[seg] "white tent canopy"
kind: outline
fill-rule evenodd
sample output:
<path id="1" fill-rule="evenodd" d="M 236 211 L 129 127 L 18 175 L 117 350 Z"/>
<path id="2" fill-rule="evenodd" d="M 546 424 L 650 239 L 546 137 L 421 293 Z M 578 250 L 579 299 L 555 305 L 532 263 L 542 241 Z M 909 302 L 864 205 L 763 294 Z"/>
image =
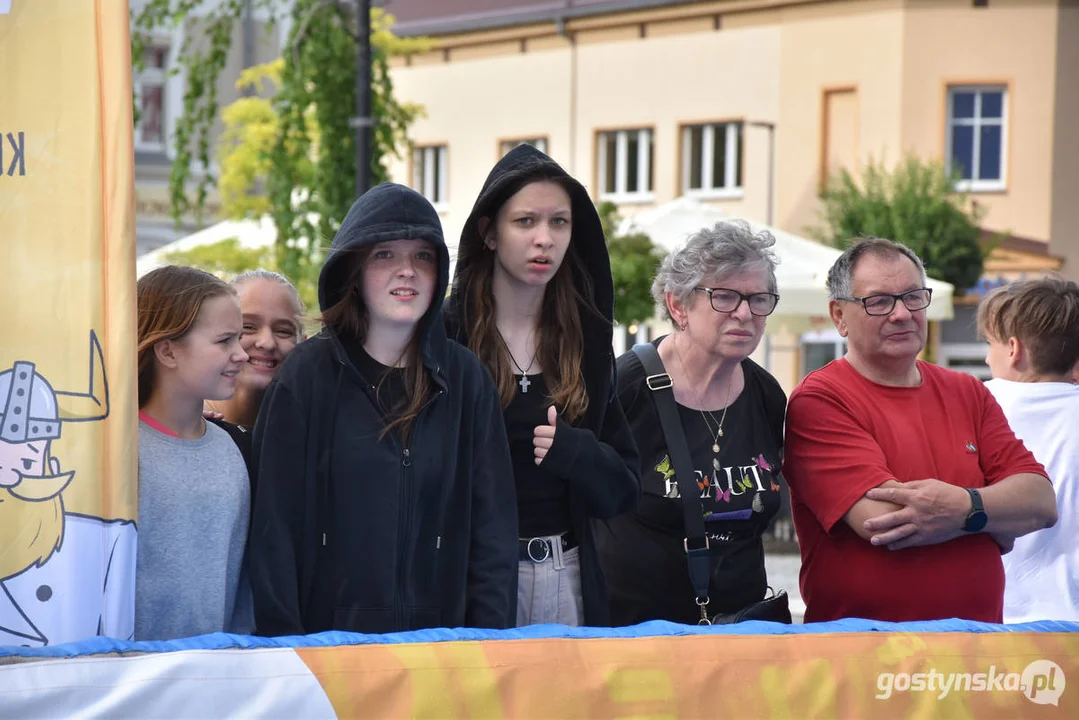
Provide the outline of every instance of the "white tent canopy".
<path id="1" fill-rule="evenodd" d="M 841 254 L 839 250 L 757 222 L 746 220 L 754 231 L 768 230 L 776 239 L 775 252 L 779 260 L 776 272 L 780 301 L 774 315 L 794 318 L 824 317 L 828 315 L 828 296 L 825 282 L 829 269 Z M 693 198 L 682 197 L 636 214 L 623 220 L 619 228 L 620 234 L 635 231 L 646 233 L 659 246 L 669 252 L 682 247 L 690 235 L 702 229 L 734 218 L 718 207 L 705 204 Z M 933 290 L 933 299 L 926 316 L 932 320 L 952 319 L 953 285 L 929 278 L 928 284 Z"/>
<path id="2" fill-rule="evenodd" d="M 232 239 L 237 240 L 240 246 L 247 249 L 254 249 L 268 247 L 274 243 L 276 236 L 276 229 L 270 217 L 265 217 L 259 220 L 225 221 L 215 224 L 169 244 L 155 249 L 137 259 L 137 278 L 151 271 L 166 264 L 166 255 L 173 252 L 190 250 L 198 247 L 210 245 Z"/>

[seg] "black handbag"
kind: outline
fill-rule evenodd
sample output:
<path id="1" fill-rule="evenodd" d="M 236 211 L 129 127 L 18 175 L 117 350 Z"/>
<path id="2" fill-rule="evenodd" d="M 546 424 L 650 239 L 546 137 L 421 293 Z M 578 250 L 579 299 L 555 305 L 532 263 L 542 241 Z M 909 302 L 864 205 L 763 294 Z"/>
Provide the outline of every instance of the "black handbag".
<path id="1" fill-rule="evenodd" d="M 634 345 L 633 351 L 640 360 L 646 373 L 646 385 L 652 393 L 682 501 L 686 534 L 684 542 L 689 574 L 701 616 L 698 625 L 729 624 L 750 620 L 759 620 L 792 624 L 788 594 L 782 590 L 776 593 L 769 587 L 770 595 L 743 608 L 735 613 L 708 615 L 710 568 L 710 547 L 704 523 L 704 513 L 687 440 L 679 418 L 671 381 L 656 348 L 650 343 Z"/>

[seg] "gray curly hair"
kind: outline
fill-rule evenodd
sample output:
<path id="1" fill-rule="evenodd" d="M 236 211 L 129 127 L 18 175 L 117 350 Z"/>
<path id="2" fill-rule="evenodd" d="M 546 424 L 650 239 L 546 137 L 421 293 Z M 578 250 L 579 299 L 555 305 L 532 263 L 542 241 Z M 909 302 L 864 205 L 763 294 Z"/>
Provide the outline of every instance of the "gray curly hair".
<path id="1" fill-rule="evenodd" d="M 772 248 L 776 241 L 771 233 L 764 230 L 754 233 L 749 224 L 741 219 L 718 222 L 714 227 L 703 229 L 691 235 L 684 247 L 670 254 L 663 260 L 652 285 L 652 295 L 658 306 L 662 307 L 667 318 L 674 322 L 665 301 L 666 293 L 671 293 L 682 305 L 688 305 L 696 287 L 706 278 L 720 278 L 761 267 L 767 272 L 769 292 L 778 292 L 775 271 L 778 260 Z"/>

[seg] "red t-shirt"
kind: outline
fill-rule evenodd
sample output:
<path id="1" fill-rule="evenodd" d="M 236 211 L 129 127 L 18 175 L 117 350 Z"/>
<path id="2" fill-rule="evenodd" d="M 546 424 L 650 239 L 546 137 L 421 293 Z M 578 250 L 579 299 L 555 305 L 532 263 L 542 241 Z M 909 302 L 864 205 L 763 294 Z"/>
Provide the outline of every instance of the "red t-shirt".
<path id="1" fill-rule="evenodd" d="M 860 538 L 842 518 L 869 489 L 893 479 L 903 482 L 932 478 L 964 487 L 983 487 L 1018 473 L 1047 473 L 1014 435 L 996 401 L 977 378 L 919 361 L 922 383 L 917 387 L 892 387 L 872 383 L 842 358 L 807 376 L 789 398 L 783 472 L 790 488 L 793 517 L 802 552 L 801 592 L 807 606 L 806 623 L 854 617 L 891 621 L 955 618 L 1002 623 L 1004 576 L 999 546 L 984 532 L 963 536 L 941 544 L 893 551 Z"/>

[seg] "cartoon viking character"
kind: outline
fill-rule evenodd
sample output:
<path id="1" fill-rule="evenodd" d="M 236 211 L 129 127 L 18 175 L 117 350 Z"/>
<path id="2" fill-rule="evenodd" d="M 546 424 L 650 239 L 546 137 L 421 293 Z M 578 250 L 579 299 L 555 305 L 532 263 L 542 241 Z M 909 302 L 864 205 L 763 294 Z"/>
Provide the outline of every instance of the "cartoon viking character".
<path id="1" fill-rule="evenodd" d="M 65 512 L 62 491 L 71 483 L 76 471 L 64 471 L 51 452 L 52 441 L 60 438 L 64 423 L 102 420 L 109 414 L 109 400 L 101 346 L 95 334 L 91 332 L 89 393 L 57 392 L 35 368 L 34 362 L 17 361 L 10 370 L 0 372 L 0 645 L 36 646 L 75 641 L 98 635 L 127 639 L 133 638 L 133 618 L 136 530 L 133 521 L 113 521 Z"/>

